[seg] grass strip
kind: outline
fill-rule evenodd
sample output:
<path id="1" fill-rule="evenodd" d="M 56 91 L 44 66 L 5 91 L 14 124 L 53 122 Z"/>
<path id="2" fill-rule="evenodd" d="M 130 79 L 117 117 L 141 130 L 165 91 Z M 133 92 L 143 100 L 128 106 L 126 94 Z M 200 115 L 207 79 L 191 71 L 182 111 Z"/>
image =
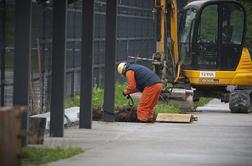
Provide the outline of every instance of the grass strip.
<path id="1" fill-rule="evenodd" d="M 128 106 L 128 100 L 122 94 L 123 89 L 125 88 L 126 84 L 123 84 L 117 83 L 115 87 L 115 108 L 118 109 L 123 108 Z M 102 108 L 103 103 L 104 89 L 97 87 L 95 87 L 93 88 L 92 105 L 94 109 L 101 108 Z M 156 113 L 179 113 L 182 111 L 177 107 L 173 105 L 160 103 L 156 105 L 155 110 Z M 74 99 L 65 101 L 65 108 L 73 107 L 75 106 L 79 106 L 80 102 L 80 97 L 78 94 Z M 139 100 L 134 99 L 135 106 L 137 106 L 139 102 Z"/>
<path id="2" fill-rule="evenodd" d="M 196 109 L 198 107 L 204 106 L 206 104 L 212 99 L 210 98 L 203 97 L 199 99 L 199 101 L 194 102 L 194 109 Z"/>
<path id="3" fill-rule="evenodd" d="M 181 113 L 181 110 L 177 107 L 173 105 L 167 104 L 157 104 L 154 109 L 155 113 Z"/>
<path id="4" fill-rule="evenodd" d="M 25 147 L 24 149 L 23 147 L 23 152 L 25 152 L 27 154 L 28 158 L 24 159 L 22 165 L 28 166 L 33 165 L 39 165 L 44 164 L 55 161 L 68 158 L 74 156 L 83 152 L 81 148 L 59 148 L 61 147 L 53 148 L 45 148 L 29 147 Z"/>

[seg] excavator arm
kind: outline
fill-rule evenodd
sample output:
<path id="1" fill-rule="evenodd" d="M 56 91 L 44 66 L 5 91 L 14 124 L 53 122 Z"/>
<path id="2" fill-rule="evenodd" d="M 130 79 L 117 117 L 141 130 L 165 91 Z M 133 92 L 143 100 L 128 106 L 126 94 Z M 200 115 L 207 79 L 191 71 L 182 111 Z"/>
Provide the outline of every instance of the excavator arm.
<path id="1" fill-rule="evenodd" d="M 180 1 L 176 0 L 153 0 L 153 11 L 155 15 L 156 19 L 156 26 L 157 24 L 156 31 L 157 31 L 156 36 L 156 51 L 153 56 L 154 61 L 153 62 L 154 70 L 160 77 L 164 83 L 169 83 L 167 82 L 173 83 L 177 82 L 179 77 L 180 72 L 179 55 L 178 31 L 179 19 L 179 10 L 183 7 L 186 2 L 185 0 Z"/>

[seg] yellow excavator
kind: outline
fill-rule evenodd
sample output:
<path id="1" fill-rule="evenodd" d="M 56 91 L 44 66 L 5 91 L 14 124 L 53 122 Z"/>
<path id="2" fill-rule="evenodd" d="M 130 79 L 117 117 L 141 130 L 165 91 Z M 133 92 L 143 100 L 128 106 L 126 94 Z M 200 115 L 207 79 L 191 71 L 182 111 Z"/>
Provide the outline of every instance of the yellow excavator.
<path id="1" fill-rule="evenodd" d="M 189 89 L 193 89 L 193 101 L 197 101 L 201 97 L 209 97 L 218 98 L 225 102 L 229 102 L 230 112 L 237 113 L 247 113 L 252 111 L 252 57 L 249 52 L 244 46 L 246 31 L 247 20 L 244 8 L 239 1 L 233 0 L 198 0 L 190 2 L 183 0 L 153 0 L 153 10 L 155 14 L 157 27 L 156 44 L 156 53 L 154 53 L 152 62 L 154 71 L 159 75 L 165 84 L 170 83 L 175 87 Z M 173 92 L 169 90 L 168 93 Z"/>

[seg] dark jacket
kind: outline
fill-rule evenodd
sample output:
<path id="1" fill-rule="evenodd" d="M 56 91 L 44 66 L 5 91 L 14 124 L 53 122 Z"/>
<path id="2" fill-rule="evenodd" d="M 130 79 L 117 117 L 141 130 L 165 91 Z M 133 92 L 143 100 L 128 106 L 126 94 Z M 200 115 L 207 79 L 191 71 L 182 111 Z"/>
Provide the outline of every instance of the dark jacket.
<path id="1" fill-rule="evenodd" d="M 160 79 L 153 71 L 146 67 L 141 65 L 135 64 L 127 64 L 125 71 L 125 73 L 130 70 L 133 70 L 135 72 L 136 88 L 141 92 L 143 92 L 144 88 L 148 86 L 152 85 L 156 83 L 160 83 L 161 81 Z"/>

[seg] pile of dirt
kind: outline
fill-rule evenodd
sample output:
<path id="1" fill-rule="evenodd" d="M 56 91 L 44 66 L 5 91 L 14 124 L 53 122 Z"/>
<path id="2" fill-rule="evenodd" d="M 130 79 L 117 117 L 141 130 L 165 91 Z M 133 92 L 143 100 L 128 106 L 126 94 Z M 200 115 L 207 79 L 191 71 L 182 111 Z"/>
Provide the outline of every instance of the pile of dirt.
<path id="1" fill-rule="evenodd" d="M 114 114 L 115 116 L 115 121 L 122 122 L 137 122 L 137 117 L 136 112 L 137 108 L 135 107 L 123 107 L 125 108 L 116 109 Z M 96 109 L 93 109 L 93 120 L 98 121 L 104 120 L 103 119 L 103 110 L 100 108 Z"/>
<path id="2" fill-rule="evenodd" d="M 103 118 L 103 112 L 101 108 L 95 108 L 97 109 L 93 109 L 92 116 L 93 120 L 98 121 L 102 120 Z"/>
<path id="3" fill-rule="evenodd" d="M 137 122 L 137 116 L 136 111 L 137 113 L 137 108 L 133 107 L 127 107 L 123 108 L 116 110 L 115 115 L 115 121 L 122 122 Z"/>

